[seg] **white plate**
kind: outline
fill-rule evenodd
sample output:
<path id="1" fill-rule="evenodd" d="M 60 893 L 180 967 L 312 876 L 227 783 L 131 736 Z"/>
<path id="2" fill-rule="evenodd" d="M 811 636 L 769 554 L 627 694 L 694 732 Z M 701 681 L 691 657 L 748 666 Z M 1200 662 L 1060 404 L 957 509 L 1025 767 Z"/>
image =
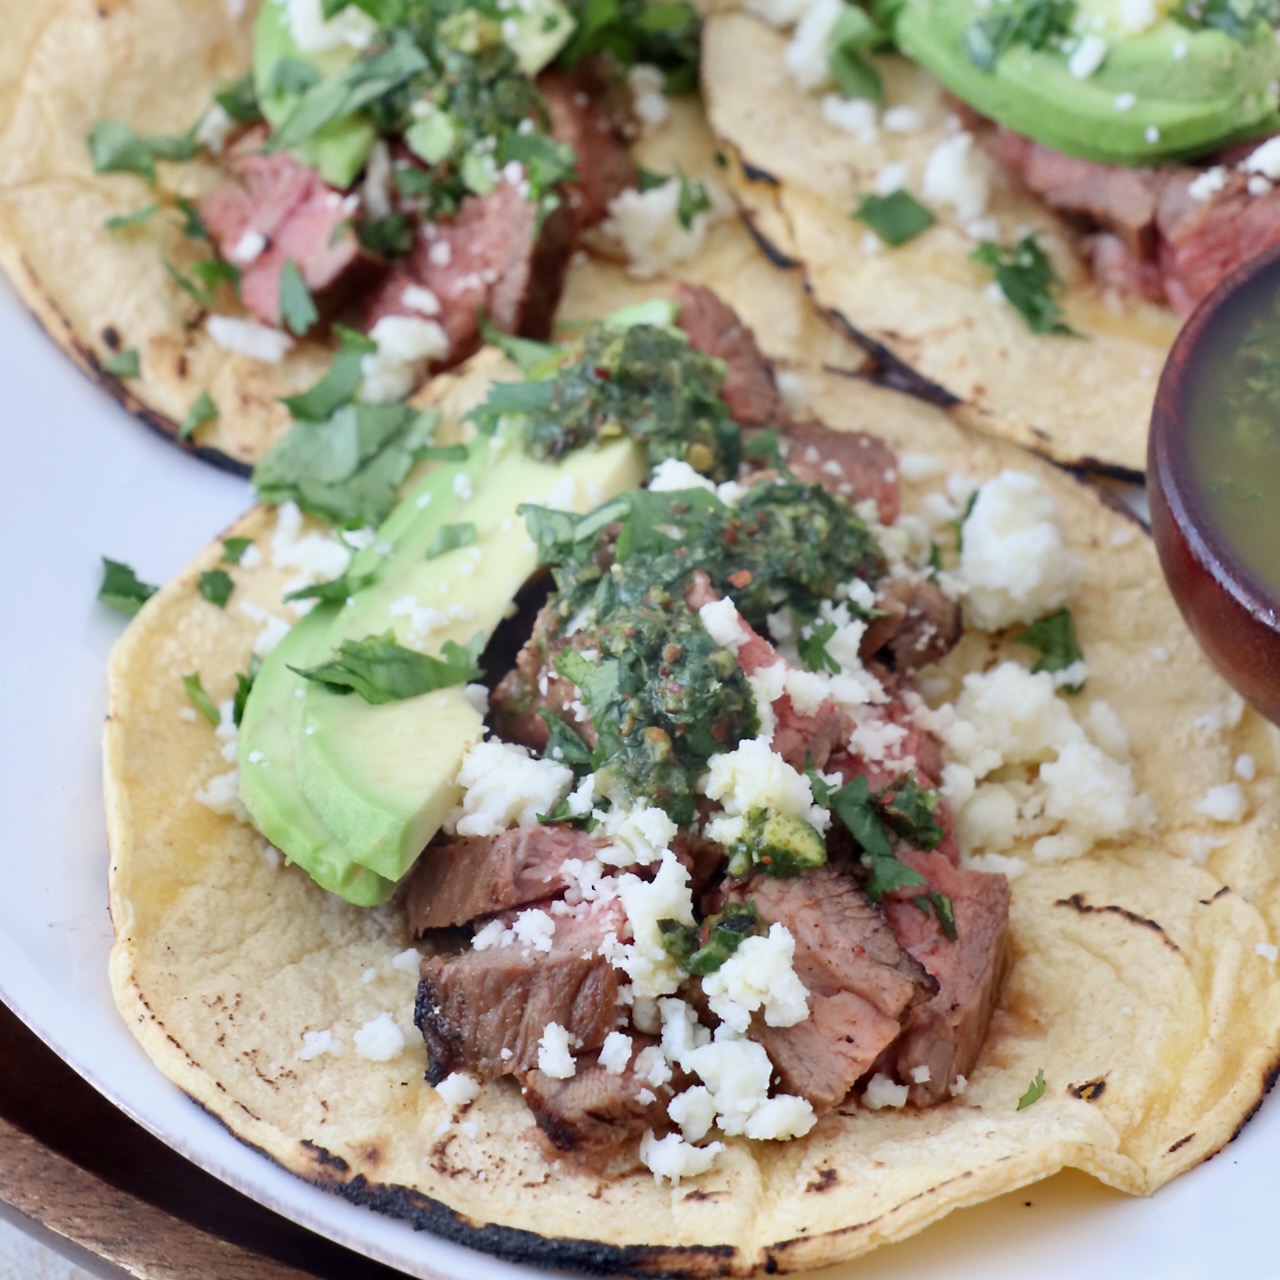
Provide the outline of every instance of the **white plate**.
<path id="1" fill-rule="evenodd" d="M 0 287 L 0 368 L 4 369 L 4 442 L 0 462 L 0 543 L 5 561 L 0 649 L 0 800 L 4 885 L 0 898 L 0 995 L 34 1031 L 105 1096 L 176 1150 L 227 1183 L 312 1230 L 418 1277 L 493 1280 L 546 1276 L 438 1240 L 309 1186 L 245 1147 L 156 1072 L 116 1013 L 105 975 L 111 932 L 106 903 L 107 852 L 102 815 L 99 738 L 106 703 L 105 670 L 109 650 L 125 623 L 96 602 L 101 555 L 129 562 L 145 581 L 165 582 L 250 502 L 247 483 L 184 456 L 116 407 L 51 345 L 8 290 Z M 1280 1173 L 1280 1105 L 1271 1105 L 1223 1154 L 1148 1200 L 1130 1200 L 1072 1173 L 956 1215 L 912 1240 L 824 1275 L 868 1279 L 1076 1280 L 1158 1275 L 1168 1280 L 1228 1275 L 1240 1280 L 1277 1276 L 1272 1190 Z"/>

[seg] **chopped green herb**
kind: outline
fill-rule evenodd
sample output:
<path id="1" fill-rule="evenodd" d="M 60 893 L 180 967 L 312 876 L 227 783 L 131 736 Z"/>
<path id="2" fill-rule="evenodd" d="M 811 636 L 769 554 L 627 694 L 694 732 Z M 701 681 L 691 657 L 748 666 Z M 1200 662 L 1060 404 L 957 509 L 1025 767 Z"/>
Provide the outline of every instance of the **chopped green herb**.
<path id="1" fill-rule="evenodd" d="M 224 282 L 238 289 L 241 274 L 235 265 L 218 259 L 208 259 L 194 263 L 187 274 L 181 273 L 172 263 L 166 262 L 165 266 L 170 276 L 179 287 L 207 310 L 214 305 L 217 287 Z"/>
<path id="2" fill-rule="evenodd" d="M 140 374 L 140 361 L 139 354 L 136 348 L 129 348 L 104 359 L 102 367 L 105 372 L 114 376 L 125 378 L 137 378 Z"/>
<path id="3" fill-rule="evenodd" d="M 252 73 L 247 71 L 243 76 L 229 84 L 215 95 L 215 100 L 233 121 L 240 124 L 250 124 L 258 122 L 262 117 Z"/>
<path id="4" fill-rule="evenodd" d="M 345 603 L 349 598 L 372 583 L 376 575 L 373 571 L 352 575 L 349 571 L 338 578 L 294 590 L 283 596 L 286 602 L 301 600 L 315 600 L 319 602 Z"/>
<path id="5" fill-rule="evenodd" d="M 290 259 L 285 262 L 280 278 L 280 310 L 282 322 L 286 328 L 297 336 L 303 336 L 319 318 L 319 313 L 298 267 L 294 260 Z"/>
<path id="6" fill-rule="evenodd" d="M 374 255 L 385 258 L 401 257 L 408 253 L 414 245 L 415 233 L 413 222 L 403 213 L 394 213 L 379 219 L 366 219 L 357 225 L 357 237 L 362 247 Z"/>
<path id="7" fill-rule="evenodd" d="M 954 906 L 948 895 L 936 891 L 913 898 L 913 903 L 926 915 L 934 914 L 945 937 L 951 941 L 956 941 L 958 936 L 955 921 Z"/>
<path id="8" fill-rule="evenodd" d="M 836 22 L 827 41 L 829 71 L 841 94 L 847 99 L 865 99 L 877 102 L 883 99 L 883 83 L 880 73 L 866 58 L 867 53 L 886 44 L 886 34 L 864 9 L 847 4 Z"/>
<path id="9" fill-rule="evenodd" d="M 211 725 L 216 728 L 220 724 L 221 716 L 218 708 L 203 688 L 199 672 L 182 677 L 182 683 L 190 701 Z"/>
<path id="10" fill-rule="evenodd" d="M 934 224 L 935 218 L 932 212 L 904 188 L 885 196 L 870 194 L 862 196 L 854 216 L 873 231 L 878 238 L 888 245 L 897 246 L 914 239 Z"/>
<path id="11" fill-rule="evenodd" d="M 215 568 L 202 573 L 198 582 L 198 590 L 202 598 L 220 608 L 224 608 L 234 588 L 234 582 L 225 570 Z"/>
<path id="12" fill-rule="evenodd" d="M 730 846 L 729 874 L 744 878 L 755 867 L 761 867 L 768 876 L 789 877 L 825 864 L 828 858 L 825 839 L 809 822 L 797 816 L 761 808 L 748 811 L 742 836 Z"/>
<path id="13" fill-rule="evenodd" d="M 233 536 L 223 540 L 223 552 L 219 562 L 234 565 L 240 563 L 246 551 L 253 543 L 251 538 L 239 536 Z"/>
<path id="14" fill-rule="evenodd" d="M 789 474 L 785 464 L 781 439 L 778 429 L 773 426 L 745 440 L 743 444 L 743 457 L 782 474 Z"/>
<path id="15" fill-rule="evenodd" d="M 450 551 L 471 545 L 476 541 L 477 531 L 474 523 L 467 522 L 443 525 L 438 531 L 427 552 L 427 559 L 433 559 Z"/>
<path id="16" fill-rule="evenodd" d="M 1007 49 L 1015 43 L 1037 50 L 1056 45 L 1071 32 L 1071 25 L 1076 6 L 1075 0 L 1009 0 L 996 14 L 976 20 L 965 31 L 963 39 L 964 51 L 970 62 L 980 70 L 990 72 Z"/>
<path id="17" fill-rule="evenodd" d="M 103 557 L 103 579 L 98 592 L 98 600 L 119 612 L 129 615 L 136 614 L 142 604 L 157 592 L 157 587 L 140 581 L 129 565 Z"/>
<path id="18" fill-rule="evenodd" d="M 544 754 L 548 758 L 573 766 L 589 766 L 591 762 L 591 752 L 582 739 L 571 726 L 547 710 L 540 708 L 539 715 L 548 726 L 549 742 Z"/>
<path id="19" fill-rule="evenodd" d="M 321 82 L 320 71 L 310 62 L 294 58 L 281 58 L 275 67 L 268 88 L 268 97 L 287 96 L 301 96 Z"/>
<path id="20" fill-rule="evenodd" d="M 178 439 L 183 440 L 190 438 L 197 429 L 218 417 L 218 410 L 208 391 L 203 391 L 193 404 L 180 427 Z"/>
<path id="21" fill-rule="evenodd" d="M 124 123 L 112 120 L 104 120 L 95 126 L 88 136 L 89 151 L 95 173 L 129 172 L 137 174 L 154 183 L 156 177 L 155 160 L 160 159 L 179 161 L 192 159 L 197 152 L 193 133 L 179 136 L 140 136 Z"/>
<path id="22" fill-rule="evenodd" d="M 1063 319 L 1063 311 L 1055 297 L 1063 288 L 1063 281 L 1036 241 L 1034 234 L 1028 234 L 1007 250 L 990 241 L 981 243 L 971 256 L 975 262 L 993 269 L 996 282 L 1007 300 L 1023 317 L 1033 332 L 1080 337 Z"/>
<path id="23" fill-rule="evenodd" d="M 949 524 L 954 531 L 956 540 L 956 549 L 957 553 L 963 552 L 963 527 L 971 515 L 981 489 L 974 489 L 970 494 L 961 515 Z"/>
<path id="24" fill-rule="evenodd" d="M 816 623 L 812 625 L 807 636 L 802 631 L 797 646 L 800 657 L 810 671 L 820 672 L 825 670 L 832 674 L 838 674 L 842 671 L 840 665 L 827 650 L 826 645 L 836 633 L 837 626 L 833 621 L 820 624 Z"/>
<path id="25" fill-rule="evenodd" d="M 341 336 L 341 345 L 324 377 L 307 391 L 283 400 L 294 419 L 317 423 L 326 421 L 341 407 L 353 399 L 363 379 L 362 366 L 363 357 L 376 351 L 376 344 L 366 335 L 336 325 L 336 332 Z"/>
<path id="26" fill-rule="evenodd" d="M 677 204 L 677 219 L 681 227 L 686 230 L 690 230 L 696 215 L 712 210 L 712 201 L 706 185 L 701 181 L 688 179 L 681 169 L 678 174 L 679 182 L 679 194 Z"/>
<path id="27" fill-rule="evenodd" d="M 747 937 L 761 932 L 761 921 L 757 910 L 752 902 L 731 905 L 722 912 L 709 917 L 700 925 L 687 925 L 673 919 L 660 919 L 658 923 L 663 948 L 672 956 L 683 970 L 691 975 L 702 976 L 718 971 Z"/>
<path id="28" fill-rule="evenodd" d="M 1046 1090 L 1046 1083 L 1043 1068 L 1039 1068 L 1035 1077 L 1024 1094 L 1018 1099 L 1017 1110 L 1021 1111 L 1031 1106 L 1043 1096 Z"/>
<path id="29" fill-rule="evenodd" d="M 565 348 L 558 343 L 540 342 L 504 333 L 492 327 L 485 318 L 481 316 L 481 335 L 485 343 L 496 346 L 518 365 L 527 378 L 536 380 L 546 378 L 553 374 L 565 354 Z"/>
<path id="30" fill-rule="evenodd" d="M 1280 21 L 1280 2 L 1276 0 L 1183 0 L 1182 4 L 1169 16 L 1190 29 L 1215 29 L 1243 43 L 1256 38 L 1263 39 L 1272 38 L 1272 30 Z"/>
<path id="31" fill-rule="evenodd" d="M 1084 659 L 1076 636 L 1073 616 L 1069 608 L 1064 608 L 1040 617 L 1025 630 L 1013 638 L 1015 642 L 1028 645 L 1040 651 L 1042 655 L 1033 668 L 1033 672 L 1059 672 Z M 1082 691 L 1083 683 L 1063 686 L 1065 692 L 1074 695 Z"/>
<path id="32" fill-rule="evenodd" d="M 160 205 L 154 201 L 130 213 L 113 216 L 106 221 L 104 225 L 107 230 L 117 232 L 133 228 L 145 223 L 160 211 Z"/>
<path id="33" fill-rule="evenodd" d="M 188 238 L 207 241 L 212 240 L 197 207 L 193 201 L 181 196 L 175 196 L 175 205 L 183 215 L 184 220 L 181 229 L 183 234 Z M 238 282 L 238 272 L 235 280 Z"/>
<path id="34" fill-rule="evenodd" d="M 261 660 L 256 654 L 251 656 L 247 673 L 237 673 L 237 686 L 233 701 L 233 722 L 238 728 L 241 723 L 246 702 L 261 666 Z"/>
<path id="35" fill-rule="evenodd" d="M 396 644 L 393 631 L 380 636 L 371 636 L 359 641 L 344 640 L 330 661 L 309 669 L 289 668 L 303 678 L 321 683 L 335 693 L 345 694 L 355 692 L 371 705 L 378 705 L 480 680 L 484 674 L 476 664 L 475 646 L 469 649 L 449 640 L 444 644 L 442 658 L 431 657 Z"/>

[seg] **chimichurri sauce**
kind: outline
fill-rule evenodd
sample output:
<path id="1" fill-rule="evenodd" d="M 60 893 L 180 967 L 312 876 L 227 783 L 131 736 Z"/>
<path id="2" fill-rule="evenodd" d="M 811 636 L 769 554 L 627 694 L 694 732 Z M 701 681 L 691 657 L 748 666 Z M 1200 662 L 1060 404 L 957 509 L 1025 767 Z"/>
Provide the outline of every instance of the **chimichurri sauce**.
<path id="1" fill-rule="evenodd" d="M 1280 590 L 1280 267 L 1273 267 L 1244 288 L 1222 312 L 1189 371 L 1190 405 L 1187 444 L 1199 498 L 1215 532 L 1232 548 L 1255 578 L 1273 590 Z"/>

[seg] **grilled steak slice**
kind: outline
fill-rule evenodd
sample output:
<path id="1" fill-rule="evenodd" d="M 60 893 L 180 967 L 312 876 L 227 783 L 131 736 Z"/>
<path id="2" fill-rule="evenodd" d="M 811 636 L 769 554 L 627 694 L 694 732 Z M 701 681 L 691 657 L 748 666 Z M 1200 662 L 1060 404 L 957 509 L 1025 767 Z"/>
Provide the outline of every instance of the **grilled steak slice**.
<path id="1" fill-rule="evenodd" d="M 876 660 L 900 674 L 909 673 L 941 659 L 956 645 L 963 630 L 960 606 L 933 582 L 925 580 L 890 579 L 881 586 L 875 606 L 883 616 L 872 619 L 863 638 L 861 652 L 864 661 Z"/>
<path id="2" fill-rule="evenodd" d="M 207 194 L 199 203 L 199 213 L 222 257 L 241 270 L 240 293 L 244 305 L 264 324 L 279 326 L 281 276 L 287 261 L 295 263 L 322 316 L 328 316 L 356 290 L 370 284 L 382 270 L 381 265 L 364 253 L 350 224 L 350 214 L 341 195 L 324 183 L 315 171 L 284 152 L 242 155 L 231 161 L 231 181 Z"/>
<path id="3" fill-rule="evenodd" d="M 631 1063 L 619 1074 L 610 1073 L 592 1057 L 579 1057 L 575 1074 L 567 1079 L 554 1079 L 538 1069 L 527 1074 L 523 1082 L 524 1098 L 542 1132 L 554 1148 L 586 1164 L 602 1165 L 639 1138 L 646 1129 L 663 1129 L 669 1124 L 666 1109 L 674 1093 L 670 1083 L 653 1086 L 634 1071 L 635 1056 L 654 1042 L 635 1036 Z"/>
<path id="4" fill-rule="evenodd" d="M 412 937 L 419 938 L 428 930 L 460 925 L 479 917 L 548 898 L 567 886 L 561 867 L 567 859 L 590 859 L 603 843 L 580 830 L 554 825 L 536 825 L 508 830 L 493 836 L 484 836 L 434 843 L 424 852 L 410 882 L 407 905 L 408 920 Z"/>
<path id="5" fill-rule="evenodd" d="M 549 214 L 538 231 L 536 206 L 522 195 L 519 184 L 503 179 L 487 195 L 467 197 L 453 222 L 424 228 L 410 253 L 398 262 L 386 282 L 366 303 L 365 320 L 369 328 L 385 315 L 421 315 L 420 311 L 405 303 L 405 290 L 416 285 L 433 293 L 441 308 L 438 318 L 451 344 L 447 362 L 450 366 L 474 352 L 480 344 L 479 322 L 482 314 L 501 331 L 545 339 L 561 292 L 573 240 L 572 217 L 564 207 Z"/>
<path id="6" fill-rule="evenodd" d="M 882 913 L 844 872 L 830 865 L 787 880 L 758 876 L 727 891 L 728 900 L 753 901 L 763 922 L 784 924 L 795 939 L 794 970 L 810 995 L 810 1017 L 792 1027 L 769 1027 L 758 1013 L 753 1018 L 751 1035 L 765 1047 L 781 1081 L 780 1092 L 804 1095 L 818 1113 L 838 1104 L 900 1034 L 911 1012 L 935 994 L 938 985 L 921 964 L 898 944 Z"/>
<path id="7" fill-rule="evenodd" d="M 511 946 L 423 959 L 414 1020 L 424 1037 L 429 1057 L 427 1080 L 434 1084 L 456 1070 L 488 1079 L 535 1070 L 539 1043 L 549 1023 L 558 1023 L 589 1052 L 599 1048 L 616 1021 L 618 974 L 596 951 L 605 934 L 622 926 L 621 908 L 615 903 L 609 908 L 583 906 L 571 915 L 554 916 L 555 928 L 549 952 Z"/>
<path id="8" fill-rule="evenodd" d="M 869 499 L 876 501 L 879 521 L 892 524 L 899 514 L 901 501 L 896 454 L 881 438 L 856 431 L 837 431 L 817 421 L 789 422 L 782 433 L 787 448 L 786 465 L 800 481 L 821 485 L 831 493 L 857 501 Z"/>
<path id="9" fill-rule="evenodd" d="M 954 908 L 956 941 L 949 941 L 936 918 L 921 911 L 908 897 L 920 891 L 918 886 L 885 903 L 885 914 L 897 939 L 938 983 L 937 994 L 911 1011 L 893 1058 L 899 1080 L 910 1085 L 909 1099 L 914 1105 L 929 1106 L 946 1097 L 957 1076 L 967 1074 L 973 1067 L 986 1036 L 1005 967 L 1010 890 L 1004 876 L 964 870 L 954 866 L 942 852 L 901 851 L 900 857 L 928 880 L 930 890 L 948 895 Z M 912 1084 L 912 1071 L 928 1067 L 928 1081 Z"/>
<path id="10" fill-rule="evenodd" d="M 775 381 L 772 364 L 760 349 L 752 332 L 715 292 L 703 286 L 680 283 L 674 296 L 679 305 L 677 324 L 689 335 L 690 343 L 696 350 L 725 361 L 726 375 L 720 393 L 732 417 L 741 424 L 765 426 L 783 421 L 786 416 Z"/>
<path id="11" fill-rule="evenodd" d="M 611 101 L 609 76 L 598 60 L 590 58 L 571 71 L 548 70 L 538 78 L 538 86 L 544 96 L 554 139 L 571 147 L 576 160 L 577 182 L 566 186 L 565 199 L 574 216 L 576 229 L 581 230 L 603 221 L 613 198 L 636 182 L 636 167 L 625 136 L 626 117 Z"/>

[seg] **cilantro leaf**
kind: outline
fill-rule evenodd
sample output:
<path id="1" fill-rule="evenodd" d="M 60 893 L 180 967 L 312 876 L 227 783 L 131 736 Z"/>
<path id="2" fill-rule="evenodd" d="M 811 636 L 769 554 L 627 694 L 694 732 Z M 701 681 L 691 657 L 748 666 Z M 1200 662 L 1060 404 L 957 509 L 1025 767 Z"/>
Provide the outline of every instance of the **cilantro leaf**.
<path id="1" fill-rule="evenodd" d="M 135 173 L 153 183 L 156 179 L 155 160 L 160 159 L 179 161 L 192 159 L 197 154 L 193 131 L 181 136 L 141 136 L 121 121 L 105 120 L 98 123 L 88 135 L 88 145 L 94 172 L 99 174 L 120 172 Z"/>
<path id="2" fill-rule="evenodd" d="M 1017 643 L 1025 644 L 1038 650 L 1041 656 L 1033 668 L 1033 672 L 1054 672 L 1061 671 L 1084 659 L 1076 636 L 1073 616 L 1069 608 L 1065 607 L 1041 617 L 1013 639 Z M 1065 692 L 1074 695 L 1081 691 L 1083 684 L 1064 685 Z"/>
<path id="3" fill-rule="evenodd" d="M 240 124 L 251 124 L 263 119 L 259 104 L 252 72 L 246 72 L 243 76 L 228 84 L 221 90 L 215 94 L 215 100 L 233 121 Z"/>
<path id="4" fill-rule="evenodd" d="M 203 688 L 199 672 L 182 677 L 182 683 L 190 701 L 211 725 L 216 728 L 220 724 L 221 716 L 218 708 Z"/>
<path id="5" fill-rule="evenodd" d="M 1043 1068 L 1039 1068 L 1035 1077 L 1024 1094 L 1018 1099 L 1017 1110 L 1021 1111 L 1031 1106 L 1043 1096 L 1046 1090 L 1046 1083 Z"/>
<path id="6" fill-rule="evenodd" d="M 363 357 L 376 351 L 376 344 L 363 334 L 338 326 L 337 331 L 341 337 L 341 345 L 324 377 L 307 391 L 282 399 L 294 418 L 314 422 L 323 422 L 332 416 L 336 410 L 353 399 L 363 379 L 362 366 Z"/>
<path id="7" fill-rule="evenodd" d="M 914 847 L 925 850 L 932 850 L 938 846 L 946 833 L 935 817 L 940 798 L 939 792 L 922 788 L 912 772 L 900 776 L 876 793 L 876 800 L 884 820 L 895 833 Z"/>
<path id="8" fill-rule="evenodd" d="M 202 392 L 193 404 L 180 427 L 177 439 L 184 440 L 190 438 L 197 429 L 218 417 L 218 410 L 207 390 Z"/>
<path id="9" fill-rule="evenodd" d="M 913 898 L 913 903 L 927 916 L 931 914 L 935 915 L 945 937 L 954 942 L 958 937 L 955 921 L 954 906 L 948 895 L 936 891 Z"/>
<path id="10" fill-rule="evenodd" d="M 294 590 L 283 596 L 286 602 L 309 599 L 324 602 L 345 603 L 347 599 L 372 583 L 376 575 L 374 571 L 352 575 L 349 571 L 337 578 Z"/>
<path id="11" fill-rule="evenodd" d="M 319 318 L 319 313 L 296 263 L 290 259 L 285 262 L 280 278 L 280 312 L 284 326 L 297 336 L 303 336 Z"/>
<path id="12" fill-rule="evenodd" d="M 289 668 L 301 677 L 318 682 L 338 694 L 356 693 L 371 705 L 381 705 L 441 689 L 477 681 L 483 677 L 483 671 L 475 664 L 477 654 L 453 641 L 445 642 L 442 658 L 432 657 L 401 646 L 395 640 L 393 630 L 382 635 L 343 641 L 330 661 L 309 669 Z"/>
<path id="13" fill-rule="evenodd" d="M 480 322 L 481 335 L 484 342 L 497 347 L 517 365 L 528 379 L 545 379 L 555 372 L 565 353 L 565 348 L 558 343 L 540 342 L 504 333 L 490 325 L 483 315 Z"/>
<path id="14" fill-rule="evenodd" d="M 285 57 L 279 60 L 274 67 L 268 89 L 268 96 L 273 97 L 301 96 L 321 82 L 321 74 L 313 63 L 296 58 Z"/>
<path id="15" fill-rule="evenodd" d="M 472 521 L 443 525 L 438 531 L 427 552 L 427 559 L 433 559 L 450 551 L 474 544 L 477 536 L 476 526 Z"/>
<path id="16" fill-rule="evenodd" d="M 981 71 L 990 72 L 1008 48 L 1016 43 L 1037 51 L 1055 44 L 1071 33 L 1071 24 L 1076 8 L 1075 0 L 1012 0 L 996 15 L 978 19 L 967 27 L 963 36 L 964 51 L 970 62 Z"/>
<path id="17" fill-rule="evenodd" d="M 873 794 L 866 778 L 860 775 L 829 795 L 829 808 L 844 824 L 864 851 L 870 874 L 864 887 L 868 896 L 875 902 L 897 889 L 927 885 L 925 878 L 901 861 L 895 854 L 886 821 L 878 803 L 881 794 Z"/>
<path id="18" fill-rule="evenodd" d="M 545 709 L 540 709 L 538 714 L 548 726 L 549 736 L 547 748 L 543 751 L 543 756 L 571 766 L 585 768 L 590 766 L 591 760 L 590 750 L 573 728 L 563 720 Z"/>
<path id="19" fill-rule="evenodd" d="M 251 538 L 239 536 L 233 536 L 223 540 L 223 552 L 219 562 L 233 565 L 240 563 L 249 546 L 254 545 Z"/>
<path id="20" fill-rule="evenodd" d="M 103 557 L 103 579 L 98 592 L 98 600 L 119 612 L 128 615 L 136 614 L 143 603 L 157 592 L 157 587 L 140 581 L 130 565 Z"/>
<path id="21" fill-rule="evenodd" d="M 686 230 L 690 230 L 696 215 L 712 210 L 712 202 L 706 185 L 702 181 L 688 179 L 682 169 L 677 174 L 679 181 L 679 194 L 677 204 L 677 218 L 681 227 Z"/>
<path id="22" fill-rule="evenodd" d="M 837 626 L 833 621 L 821 624 L 814 624 L 808 636 L 801 634 L 797 646 L 800 657 L 810 671 L 816 672 L 827 671 L 832 674 L 840 674 L 841 666 L 826 649 L 826 644 L 835 634 Z"/>
<path id="23" fill-rule="evenodd" d="M 880 240 L 891 246 L 898 246 L 915 238 L 934 224 L 936 217 L 907 190 L 900 189 L 887 195 L 868 194 L 861 197 L 854 217 L 869 227 Z"/>
<path id="24" fill-rule="evenodd" d="M 310 512 L 340 526 L 363 527 L 380 524 L 394 505 L 398 490 L 436 429 L 439 414 L 419 412 L 407 405 L 348 404 L 321 422 L 299 421 L 257 466 L 252 479 L 262 501 L 278 504 L 291 499 Z"/>
<path id="25" fill-rule="evenodd" d="M 160 205 L 154 201 L 142 207 L 127 214 L 116 215 L 110 218 L 103 224 L 108 231 L 117 232 L 136 227 L 145 223 L 160 211 Z"/>
<path id="26" fill-rule="evenodd" d="M 183 196 L 175 196 L 175 203 L 184 218 L 182 233 L 189 238 L 200 240 L 211 241 L 211 238 L 195 203 Z M 238 272 L 236 279 L 238 284 Z"/>
<path id="27" fill-rule="evenodd" d="M 377 219 L 366 219 L 358 224 L 356 230 L 357 238 L 362 247 L 376 256 L 387 259 L 404 256 L 412 249 L 415 238 L 414 225 L 404 213 L 393 213 L 385 217 Z"/>
<path id="28" fill-rule="evenodd" d="M 188 274 L 183 274 L 169 261 L 164 264 L 170 276 L 179 287 L 206 309 L 214 305 L 216 291 L 219 284 L 227 283 L 238 289 L 240 278 L 239 269 L 233 264 L 217 259 L 208 259 L 194 263 Z"/>
<path id="29" fill-rule="evenodd" d="M 261 660 L 256 654 L 251 656 L 247 673 L 237 673 L 237 686 L 233 701 L 233 709 L 232 716 L 233 722 L 238 728 L 241 723 L 246 702 L 261 666 Z"/>
<path id="30" fill-rule="evenodd" d="M 877 102 L 883 99 L 883 82 L 879 72 L 863 55 L 886 44 L 886 34 L 864 9 L 852 5 L 844 7 L 828 38 L 828 68 L 843 97 L 851 99 L 866 99 Z"/>
<path id="31" fill-rule="evenodd" d="M 1028 234 L 1008 250 L 990 241 L 982 242 L 971 256 L 975 262 L 993 269 L 996 282 L 1007 300 L 1023 317 L 1032 331 L 1039 333 L 1081 336 L 1062 319 L 1064 314 L 1055 296 L 1063 289 L 1064 283 L 1032 234 Z"/>
<path id="32" fill-rule="evenodd" d="M 198 582 L 198 590 L 202 598 L 220 608 L 225 609 L 228 600 L 234 588 L 234 582 L 225 570 L 215 568 L 202 573 Z"/>
<path id="33" fill-rule="evenodd" d="M 554 666 L 558 673 L 575 684 L 581 692 L 583 703 L 593 715 L 606 709 L 614 702 L 619 687 L 620 675 L 619 663 L 615 658 L 592 662 L 575 650 L 565 649 L 556 655 Z"/>
<path id="34" fill-rule="evenodd" d="M 104 360 L 102 367 L 105 372 L 114 376 L 125 378 L 137 378 L 140 374 L 140 361 L 139 354 L 136 348 L 128 348 Z"/>

